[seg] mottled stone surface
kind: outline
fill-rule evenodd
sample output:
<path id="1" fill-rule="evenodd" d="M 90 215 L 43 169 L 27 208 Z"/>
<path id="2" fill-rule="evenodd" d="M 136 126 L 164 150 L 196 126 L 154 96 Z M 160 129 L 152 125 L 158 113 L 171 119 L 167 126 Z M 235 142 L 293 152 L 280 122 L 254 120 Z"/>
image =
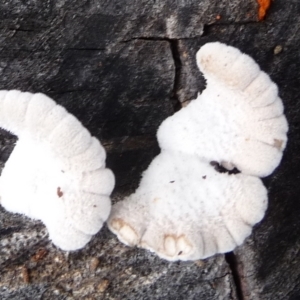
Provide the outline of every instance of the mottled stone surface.
<path id="1" fill-rule="evenodd" d="M 136 187 L 142 172 L 159 150 L 155 136 L 159 124 L 168 116 L 194 98 L 204 88 L 205 83 L 196 66 L 194 57 L 200 46 L 209 41 L 221 41 L 237 47 L 253 57 L 279 86 L 290 125 L 289 143 L 282 163 L 276 172 L 264 181 L 269 190 L 269 207 L 265 219 L 256 227 L 252 236 L 232 254 L 215 256 L 207 260 L 187 263 L 168 263 L 145 251 L 124 246 L 105 228 L 82 250 L 71 253 L 65 253 L 55 248 L 47 239 L 47 232 L 41 222 L 30 220 L 23 216 L 11 214 L 0 208 L 0 299 L 252 299 L 282 299 L 295 300 L 300 298 L 300 262 L 299 258 L 300 208 L 300 155 L 300 105 L 297 98 L 300 93 L 300 5 L 297 0 L 274 0 L 265 21 L 258 22 L 256 0 L 201 0 L 156 1 L 50 0 L 41 1 L 5 0 L 0 2 L 0 89 L 17 89 L 48 94 L 74 114 L 92 133 L 102 141 L 108 153 L 107 165 L 114 170 L 117 180 L 114 201 L 127 194 Z M 0 131 L 0 159 L 2 167 L 13 147 L 15 137 Z"/>
<path id="2" fill-rule="evenodd" d="M 120 244 L 106 228 L 99 233 L 85 249 L 68 254 L 55 248 L 41 235 L 42 225 L 28 221 L 19 216 L 11 226 L 9 232 L 3 234 L 1 244 L 2 248 L 1 255 L 1 278 L 0 291 L 1 299 L 122 299 L 184 299 L 225 299 L 234 299 L 234 287 L 230 273 L 222 255 L 207 260 L 203 262 L 179 263 L 168 263 L 145 251 L 130 248 Z M 7 249 L 10 255 L 6 256 L 3 252 L 3 244 L 7 239 L 13 247 L 19 249 Z M 2 217 L 10 219 L 10 216 L 1 211 Z M 38 260 L 38 253 L 45 255 Z M 31 282 L 26 282 L 26 275 Z"/>

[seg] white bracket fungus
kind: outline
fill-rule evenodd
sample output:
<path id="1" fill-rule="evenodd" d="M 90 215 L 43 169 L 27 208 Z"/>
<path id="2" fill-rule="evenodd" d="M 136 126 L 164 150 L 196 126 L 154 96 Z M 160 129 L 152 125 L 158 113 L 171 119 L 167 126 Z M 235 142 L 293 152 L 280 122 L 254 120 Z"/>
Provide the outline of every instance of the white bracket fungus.
<path id="1" fill-rule="evenodd" d="M 253 226 L 263 218 L 267 205 L 267 191 L 259 177 L 270 175 L 280 162 L 287 140 L 288 125 L 283 112 L 283 104 L 278 95 L 277 87 L 252 59 L 235 48 L 219 43 L 207 43 L 197 53 L 197 62 L 207 81 L 207 87 L 195 100 L 162 123 L 157 134 L 161 152 L 152 162 L 144 173 L 139 187 L 134 194 L 113 206 L 111 215 L 108 221 L 109 227 L 123 243 L 132 246 L 136 245 L 157 253 L 160 257 L 171 261 L 178 260 L 195 260 L 230 251 L 240 244 L 250 235 Z M 237 168 L 241 173 L 227 172 L 223 173 L 217 172 L 213 166 L 217 163 L 230 170 Z"/>
<path id="2" fill-rule="evenodd" d="M 112 172 L 105 168 L 105 151 L 98 140 L 90 134 L 76 118 L 44 94 L 34 94 L 14 90 L 10 91 L 0 91 L 0 126 L 18 136 L 18 141 L 2 172 L 0 179 L 0 202 L 3 207 L 12 212 L 24 214 L 30 218 L 39 219 L 45 224 L 49 232 L 49 236 L 53 243 L 64 250 L 75 250 L 83 247 L 88 243 L 92 236 L 98 232 L 109 215 L 111 207 L 110 194 L 114 186 L 114 177 Z"/>

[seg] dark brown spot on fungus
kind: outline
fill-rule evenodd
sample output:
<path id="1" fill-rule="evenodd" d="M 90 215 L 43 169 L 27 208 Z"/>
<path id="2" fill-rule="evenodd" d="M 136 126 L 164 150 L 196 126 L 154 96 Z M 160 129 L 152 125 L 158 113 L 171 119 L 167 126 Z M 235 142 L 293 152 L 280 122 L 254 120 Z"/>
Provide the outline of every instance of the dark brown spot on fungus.
<path id="1" fill-rule="evenodd" d="M 237 174 L 241 172 L 235 167 L 233 169 L 229 170 L 227 169 L 216 161 L 212 161 L 211 160 L 210 165 L 213 166 L 216 171 L 220 173 L 228 173 L 229 175 L 233 174 Z"/>
<path id="2" fill-rule="evenodd" d="M 174 183 L 176 181 L 172 180 L 174 181 L 170 181 L 170 183 Z"/>
<path id="3" fill-rule="evenodd" d="M 281 150 L 283 144 L 283 140 L 274 139 L 274 141 L 273 146 L 279 150 Z"/>
<path id="4" fill-rule="evenodd" d="M 204 179 L 206 179 L 206 175 L 201 177 Z"/>
<path id="5" fill-rule="evenodd" d="M 177 254 L 180 255 L 182 254 L 182 251 L 181 251 Z"/>
<path id="6" fill-rule="evenodd" d="M 63 196 L 63 192 L 62 192 L 60 187 L 58 187 L 57 190 L 57 194 L 59 198 Z"/>

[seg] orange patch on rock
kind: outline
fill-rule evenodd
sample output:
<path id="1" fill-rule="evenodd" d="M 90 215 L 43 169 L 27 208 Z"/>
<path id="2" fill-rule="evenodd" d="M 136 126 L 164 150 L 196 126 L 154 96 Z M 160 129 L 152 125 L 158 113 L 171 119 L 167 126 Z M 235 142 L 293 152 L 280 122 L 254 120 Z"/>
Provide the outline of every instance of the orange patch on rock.
<path id="1" fill-rule="evenodd" d="M 261 21 L 265 18 L 267 11 L 270 7 L 271 4 L 271 0 L 257 0 L 257 1 L 259 5 L 258 16 L 259 21 Z"/>

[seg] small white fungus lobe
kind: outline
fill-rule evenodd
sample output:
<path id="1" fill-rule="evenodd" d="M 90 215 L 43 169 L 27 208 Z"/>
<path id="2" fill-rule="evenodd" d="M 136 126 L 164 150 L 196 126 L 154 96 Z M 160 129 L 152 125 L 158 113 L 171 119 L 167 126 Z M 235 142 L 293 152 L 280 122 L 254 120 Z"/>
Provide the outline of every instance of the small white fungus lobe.
<path id="1" fill-rule="evenodd" d="M 262 219 L 267 208 L 267 191 L 259 177 L 270 175 L 279 164 L 287 142 L 288 125 L 283 112 L 283 104 L 278 95 L 278 88 L 250 57 L 242 53 L 237 49 L 217 42 L 204 45 L 198 52 L 196 57 L 198 66 L 208 82 L 206 88 L 195 100 L 162 123 L 158 131 L 157 136 L 161 151 L 144 173 L 139 188 L 130 196 L 113 206 L 108 225 L 111 231 L 115 233 L 122 242 L 128 245 L 142 247 L 154 252 L 162 258 L 172 261 L 179 260 L 195 260 L 230 251 L 242 243 L 251 233 L 252 227 Z M 239 169 L 240 173 L 227 172 L 221 173 L 215 169 L 212 161 L 229 170 Z"/>
<path id="2" fill-rule="evenodd" d="M 44 94 L 34 94 L 14 90 L 10 91 L 0 91 L 0 126 L 18 136 L 18 141 L 3 170 L 0 179 L 0 204 L 9 211 L 23 214 L 34 219 L 40 219 L 47 227 L 50 238 L 56 246 L 67 251 L 80 249 L 86 245 L 94 234 L 99 231 L 108 217 L 111 209 L 110 195 L 114 186 L 114 175 L 110 170 L 105 168 L 105 151 L 99 141 L 88 132 L 76 118 Z"/>

